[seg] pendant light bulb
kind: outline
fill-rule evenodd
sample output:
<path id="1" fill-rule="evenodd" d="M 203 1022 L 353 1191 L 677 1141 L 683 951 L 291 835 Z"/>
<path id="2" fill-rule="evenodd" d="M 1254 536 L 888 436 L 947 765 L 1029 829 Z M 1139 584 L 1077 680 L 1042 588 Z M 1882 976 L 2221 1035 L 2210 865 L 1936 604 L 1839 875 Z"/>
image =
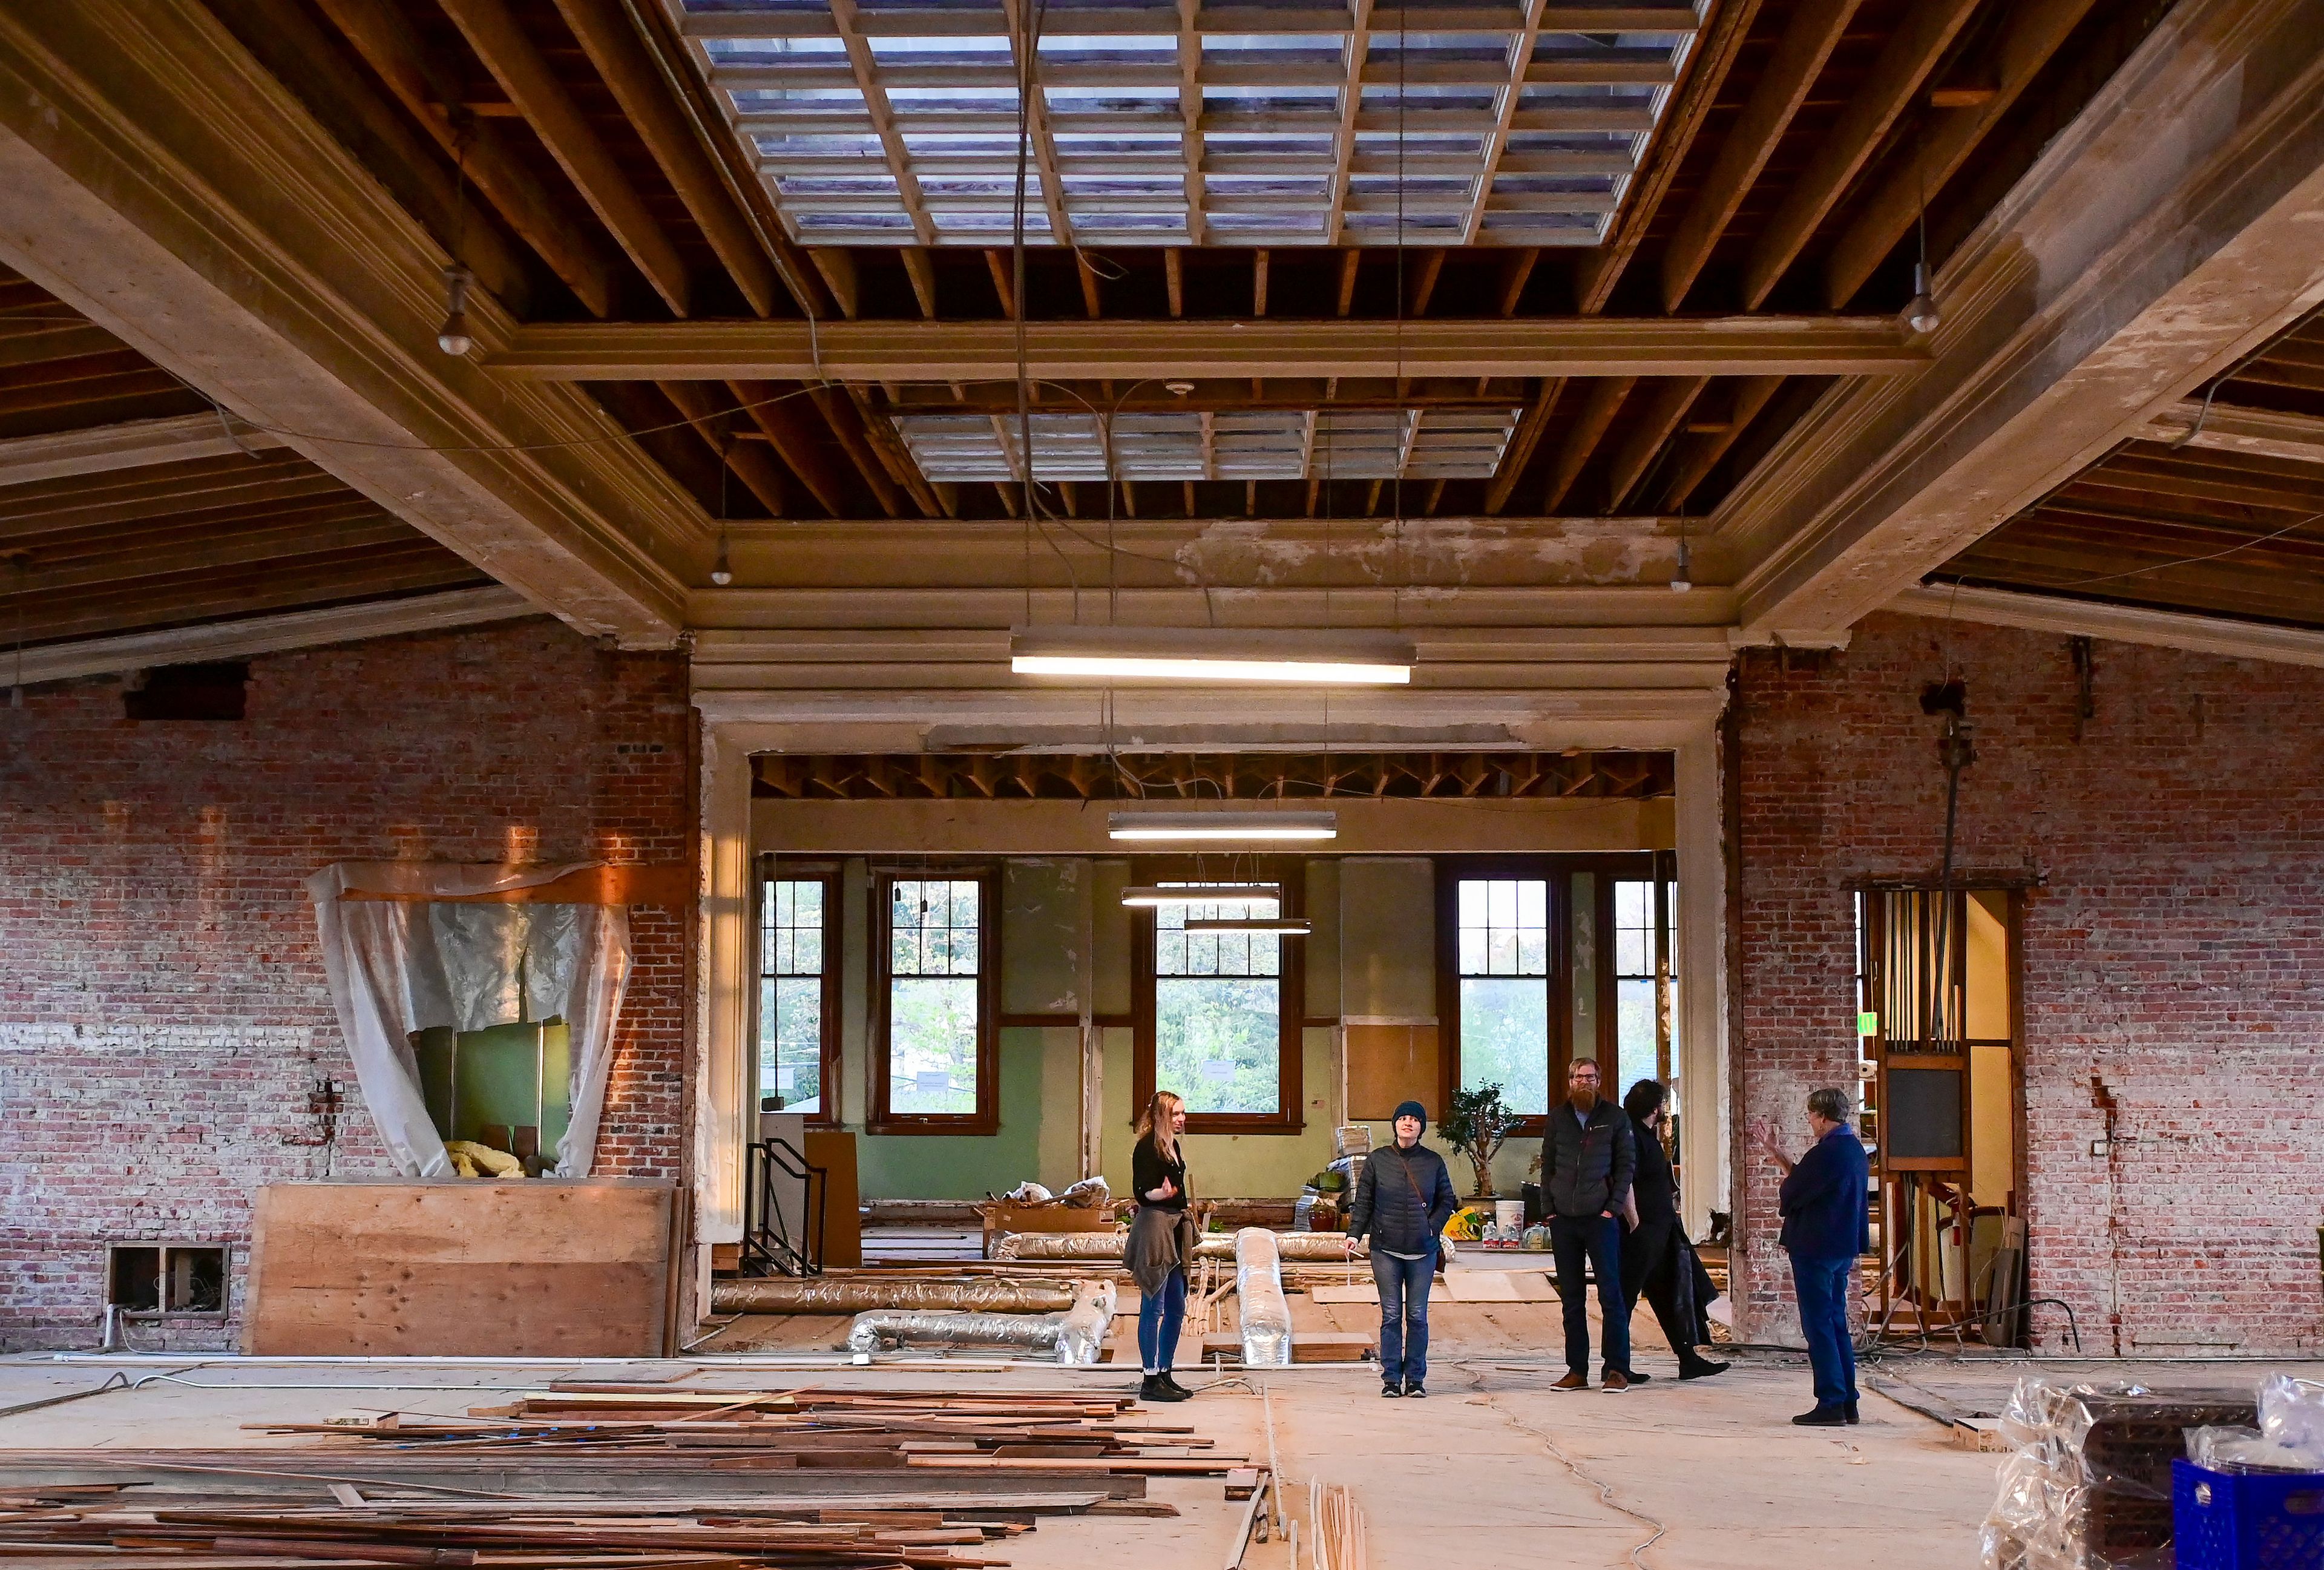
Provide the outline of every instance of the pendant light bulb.
<path id="1" fill-rule="evenodd" d="M 1923 261 L 1916 263 L 1914 272 L 1914 295 L 1904 310 L 1906 325 L 1916 334 L 1926 334 L 1933 331 L 1940 324 L 1941 319 L 1938 308 L 1930 291 L 1927 263 Z"/>
<path id="2" fill-rule="evenodd" d="M 719 538 L 716 555 L 710 577 L 714 585 L 724 586 L 730 585 L 733 581 L 733 575 L 731 568 L 727 539 L 723 531 Z"/>
<path id="3" fill-rule="evenodd" d="M 446 269 L 443 275 L 447 288 L 447 315 L 436 340 L 440 351 L 450 356 L 466 356 L 473 346 L 473 340 L 468 332 L 466 309 L 468 289 L 473 280 L 473 274 L 464 266 L 456 265 Z"/>
<path id="4" fill-rule="evenodd" d="M 1687 538 L 1682 533 L 1677 541 L 1676 562 L 1669 587 L 1675 593 L 1690 592 L 1692 586 L 1690 548 Z"/>

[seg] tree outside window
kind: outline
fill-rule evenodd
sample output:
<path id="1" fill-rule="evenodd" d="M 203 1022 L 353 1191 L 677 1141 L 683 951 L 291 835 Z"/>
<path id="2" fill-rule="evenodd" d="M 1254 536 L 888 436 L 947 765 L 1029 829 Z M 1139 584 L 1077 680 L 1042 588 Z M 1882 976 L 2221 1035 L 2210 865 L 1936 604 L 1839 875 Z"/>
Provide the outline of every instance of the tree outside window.
<path id="1" fill-rule="evenodd" d="M 1473 1090 L 1499 1083 L 1509 1110 L 1521 1116 L 1542 1116 L 1550 1105 L 1549 1071 L 1551 1007 L 1548 884 L 1542 879 L 1463 879 L 1459 882 L 1456 904 L 1460 1036 L 1458 1050 L 1462 1090 Z"/>
<path id="2" fill-rule="evenodd" d="M 884 1072 L 884 1113 L 894 1118 L 973 1117 L 980 1113 L 983 1079 L 983 884 L 978 878 L 897 878 L 887 883 L 886 920 L 888 985 Z"/>
<path id="3" fill-rule="evenodd" d="M 1188 919 L 1247 919 L 1278 915 L 1274 900 L 1169 904 L 1156 910 L 1154 1085 L 1182 1095 L 1189 1114 L 1275 1115 L 1282 1109 L 1282 937 L 1270 934 L 1187 932 Z"/>

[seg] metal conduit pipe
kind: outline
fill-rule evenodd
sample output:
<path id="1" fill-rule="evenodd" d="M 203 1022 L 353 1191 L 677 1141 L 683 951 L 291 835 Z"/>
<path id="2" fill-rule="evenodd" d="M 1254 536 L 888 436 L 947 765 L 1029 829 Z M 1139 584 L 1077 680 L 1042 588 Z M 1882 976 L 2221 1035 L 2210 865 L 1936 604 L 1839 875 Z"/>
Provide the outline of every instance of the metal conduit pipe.
<path id="1" fill-rule="evenodd" d="M 884 1279 L 858 1277 L 842 1279 L 720 1279 L 713 1283 L 710 1306 L 712 1313 L 846 1315 L 903 1310 L 1010 1314 L 1062 1313 L 1073 1307 L 1075 1300 L 1074 1285 L 1069 1281 Z"/>

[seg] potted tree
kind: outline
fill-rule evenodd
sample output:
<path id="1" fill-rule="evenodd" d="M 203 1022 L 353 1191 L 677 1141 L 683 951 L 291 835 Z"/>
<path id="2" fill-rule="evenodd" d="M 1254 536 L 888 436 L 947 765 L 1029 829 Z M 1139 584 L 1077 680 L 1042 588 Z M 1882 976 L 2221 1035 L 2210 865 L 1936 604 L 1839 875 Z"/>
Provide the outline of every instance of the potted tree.
<path id="1" fill-rule="evenodd" d="M 1439 1129 L 1446 1142 L 1471 1160 L 1476 1180 L 1472 1197 L 1489 1199 L 1496 1196 L 1490 1164 L 1516 1118 L 1503 1100 L 1501 1085 L 1490 1083 L 1479 1087 L 1455 1091 Z"/>

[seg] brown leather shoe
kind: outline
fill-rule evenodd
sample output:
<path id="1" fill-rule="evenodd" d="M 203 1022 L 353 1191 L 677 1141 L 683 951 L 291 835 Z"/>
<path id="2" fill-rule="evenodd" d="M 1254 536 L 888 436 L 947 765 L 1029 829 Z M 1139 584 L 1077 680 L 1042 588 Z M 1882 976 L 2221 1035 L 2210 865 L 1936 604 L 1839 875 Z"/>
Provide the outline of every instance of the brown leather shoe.
<path id="1" fill-rule="evenodd" d="M 1589 1389 L 1589 1381 L 1585 1373 L 1570 1371 L 1565 1376 L 1550 1387 L 1557 1390 L 1578 1390 Z"/>
<path id="2" fill-rule="evenodd" d="M 1621 1392 L 1629 1389 L 1632 1381 L 1625 1373 L 1618 1370 L 1607 1370 L 1604 1375 L 1601 1389 L 1608 1392 Z"/>

